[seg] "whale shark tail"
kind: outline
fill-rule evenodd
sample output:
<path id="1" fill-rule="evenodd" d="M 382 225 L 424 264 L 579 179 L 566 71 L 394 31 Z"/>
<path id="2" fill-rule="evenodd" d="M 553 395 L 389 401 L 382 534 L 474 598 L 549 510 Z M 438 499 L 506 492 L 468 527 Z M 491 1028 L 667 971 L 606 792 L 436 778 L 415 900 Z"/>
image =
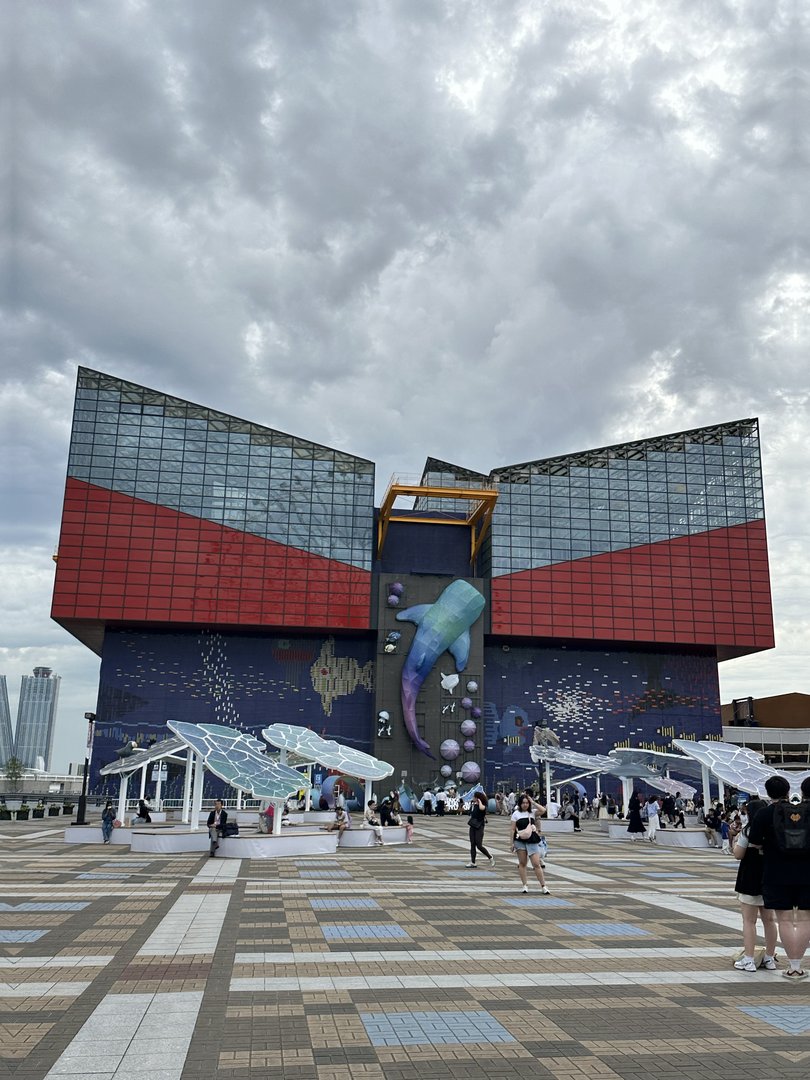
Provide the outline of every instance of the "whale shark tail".
<path id="1" fill-rule="evenodd" d="M 435 760 L 435 755 L 431 752 L 429 744 L 419 735 L 415 712 L 415 703 L 422 683 L 417 680 L 403 678 L 401 697 L 403 711 L 406 729 L 414 745 L 425 755 Z"/>

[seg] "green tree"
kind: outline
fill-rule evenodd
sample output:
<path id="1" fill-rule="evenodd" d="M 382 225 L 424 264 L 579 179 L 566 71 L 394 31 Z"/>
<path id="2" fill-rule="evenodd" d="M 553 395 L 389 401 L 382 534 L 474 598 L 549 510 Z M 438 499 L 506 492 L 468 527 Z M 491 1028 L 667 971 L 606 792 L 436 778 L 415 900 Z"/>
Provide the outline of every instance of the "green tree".
<path id="1" fill-rule="evenodd" d="M 7 761 L 5 767 L 5 778 L 8 782 L 10 787 L 16 791 L 23 773 L 23 765 L 19 758 L 12 756 Z"/>

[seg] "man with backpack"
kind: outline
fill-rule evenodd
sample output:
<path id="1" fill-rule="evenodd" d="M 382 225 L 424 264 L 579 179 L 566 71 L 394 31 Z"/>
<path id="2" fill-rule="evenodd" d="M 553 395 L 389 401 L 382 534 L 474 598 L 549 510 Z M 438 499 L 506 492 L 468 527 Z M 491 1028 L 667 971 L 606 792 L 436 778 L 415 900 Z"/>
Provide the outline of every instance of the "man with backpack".
<path id="1" fill-rule="evenodd" d="M 772 803 L 758 811 L 749 827 L 749 844 L 761 847 L 763 854 L 763 870 L 762 893 L 765 908 L 775 911 L 781 940 L 787 955 L 788 969 L 782 973 L 789 979 L 798 980 L 808 976 L 802 967 L 803 958 L 810 942 L 810 778 L 805 778 L 801 785 L 803 801 L 797 804 L 789 802 L 790 784 L 784 776 L 769 777 L 764 787 Z"/>

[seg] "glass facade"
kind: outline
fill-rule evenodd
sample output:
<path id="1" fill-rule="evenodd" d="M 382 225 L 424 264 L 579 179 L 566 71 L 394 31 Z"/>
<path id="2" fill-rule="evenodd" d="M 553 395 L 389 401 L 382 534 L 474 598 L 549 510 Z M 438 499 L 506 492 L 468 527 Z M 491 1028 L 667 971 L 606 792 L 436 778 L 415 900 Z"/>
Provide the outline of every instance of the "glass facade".
<path id="1" fill-rule="evenodd" d="M 52 616 L 99 652 L 107 622 L 159 622 L 188 624 L 356 629 L 369 627 L 374 510 L 374 467 L 371 462 L 96 372 L 79 370 Z"/>
<path id="2" fill-rule="evenodd" d="M 371 570 L 374 463 L 82 368 L 79 374 L 68 470 L 70 477 L 334 560 Z"/>
<path id="3" fill-rule="evenodd" d="M 493 577 L 750 522 L 765 518 L 757 420 L 749 420 L 580 454 L 494 470 L 491 476 L 499 491 L 484 562 Z"/>

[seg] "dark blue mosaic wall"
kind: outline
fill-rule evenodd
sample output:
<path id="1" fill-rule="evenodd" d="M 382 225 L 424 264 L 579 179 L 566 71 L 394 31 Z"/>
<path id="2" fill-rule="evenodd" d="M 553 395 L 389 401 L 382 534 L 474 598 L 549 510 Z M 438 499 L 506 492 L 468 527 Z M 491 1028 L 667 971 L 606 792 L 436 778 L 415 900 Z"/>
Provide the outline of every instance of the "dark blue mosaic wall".
<path id="1" fill-rule="evenodd" d="M 266 635 L 248 635 L 213 632 L 163 633 L 107 630 L 102 658 L 93 769 L 95 781 L 100 767 L 109 762 L 127 739 L 136 739 L 145 746 L 151 737 L 164 738 L 166 719 L 232 725 L 259 734 L 263 728 L 274 722 L 302 725 L 368 752 L 371 748 L 370 735 L 373 712 L 374 642 L 368 639 Z"/>
<path id="2" fill-rule="evenodd" d="M 616 744 L 667 751 L 673 738 L 701 739 L 721 732 L 719 690 L 716 659 L 702 655 L 559 647 L 549 648 L 486 646 L 485 651 L 485 756 L 486 784 L 499 782 L 526 783 L 537 777 L 528 750 L 536 723 L 550 727 L 559 737 L 563 747 L 584 753 L 607 754 Z"/>

